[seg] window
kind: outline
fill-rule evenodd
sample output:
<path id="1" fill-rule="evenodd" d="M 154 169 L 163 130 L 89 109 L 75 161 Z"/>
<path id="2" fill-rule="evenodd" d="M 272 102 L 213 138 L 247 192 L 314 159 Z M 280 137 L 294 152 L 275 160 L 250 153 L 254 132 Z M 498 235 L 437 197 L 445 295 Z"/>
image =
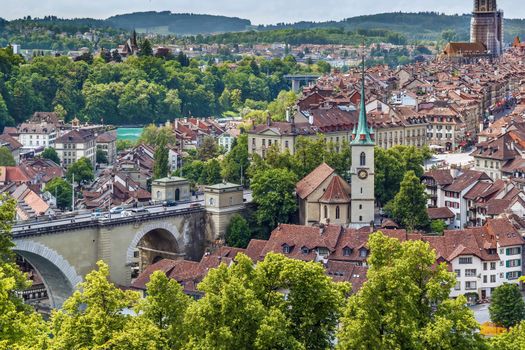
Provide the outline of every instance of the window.
<path id="1" fill-rule="evenodd" d="M 343 256 L 350 256 L 352 252 L 352 249 L 348 247 L 344 247 L 346 248 L 343 248 Z"/>
<path id="2" fill-rule="evenodd" d="M 326 219 L 328 216 L 328 209 L 326 205 L 324 207 L 324 218 Z"/>
<path id="3" fill-rule="evenodd" d="M 338 205 L 336 208 L 335 215 L 336 219 L 339 219 L 340 217 L 340 208 Z"/>
<path id="4" fill-rule="evenodd" d="M 513 260 L 508 260 L 506 263 L 506 267 L 516 267 L 521 266 L 521 259 L 515 259 Z"/>
<path id="5" fill-rule="evenodd" d="M 483 283 L 487 283 L 488 280 L 487 275 L 484 275 L 483 278 Z"/>
<path id="6" fill-rule="evenodd" d="M 515 247 L 513 248 L 507 248 L 506 251 L 506 255 L 516 255 L 521 254 L 521 247 Z"/>
<path id="7" fill-rule="evenodd" d="M 329 250 L 328 249 L 324 247 L 321 247 L 317 249 L 318 254 L 324 257 L 325 257 L 329 254 Z"/>
<path id="8" fill-rule="evenodd" d="M 365 166 L 366 164 L 366 156 L 365 152 L 362 152 L 360 155 L 360 166 Z"/>
<path id="9" fill-rule="evenodd" d="M 460 257 L 459 260 L 459 264 L 472 264 L 472 257 Z"/>
<path id="10" fill-rule="evenodd" d="M 488 268 L 488 265 L 485 261 L 485 263 L 483 263 L 483 269 L 485 272 Z"/>
<path id="11" fill-rule="evenodd" d="M 360 204 L 359 207 L 360 210 L 362 210 L 362 204 Z"/>
<path id="12" fill-rule="evenodd" d="M 468 277 L 475 277 L 476 275 L 476 271 L 477 273 L 476 269 L 466 269 L 465 272 L 465 276 Z"/>
<path id="13" fill-rule="evenodd" d="M 367 257 L 368 252 L 367 250 L 363 248 L 364 249 L 360 249 L 359 254 L 359 256 L 363 258 Z"/>
<path id="14" fill-rule="evenodd" d="M 362 216 L 359 216 L 359 221 L 362 222 L 363 221 Z"/>
<path id="15" fill-rule="evenodd" d="M 285 141 L 285 148 L 289 148 L 289 141 Z"/>
<path id="16" fill-rule="evenodd" d="M 490 268 L 491 270 L 495 270 L 496 268 L 496 262 L 491 262 L 490 264 Z"/>
<path id="17" fill-rule="evenodd" d="M 521 275 L 521 271 L 512 271 L 514 272 L 509 272 L 506 274 L 506 278 L 509 280 L 513 280 L 518 279 Z"/>
<path id="18" fill-rule="evenodd" d="M 491 275 L 490 278 L 490 283 L 495 283 L 496 281 L 496 275 Z"/>
<path id="19" fill-rule="evenodd" d="M 291 249 L 289 248 L 291 247 L 285 244 L 283 247 L 283 253 L 288 254 L 289 254 Z"/>
<path id="20" fill-rule="evenodd" d="M 461 289 L 461 285 L 459 281 L 457 282 L 456 283 L 456 284 L 454 288 L 456 290 L 460 290 Z"/>
<path id="21" fill-rule="evenodd" d="M 454 271 L 456 275 L 456 277 L 461 277 L 461 270 L 458 269 L 454 270 Z"/>
<path id="22" fill-rule="evenodd" d="M 477 286 L 475 281 L 468 281 L 466 282 L 465 283 L 465 289 L 468 290 L 475 290 Z"/>
<path id="23" fill-rule="evenodd" d="M 309 249 L 306 247 L 302 247 L 301 250 L 302 254 L 307 254 L 309 253 Z"/>

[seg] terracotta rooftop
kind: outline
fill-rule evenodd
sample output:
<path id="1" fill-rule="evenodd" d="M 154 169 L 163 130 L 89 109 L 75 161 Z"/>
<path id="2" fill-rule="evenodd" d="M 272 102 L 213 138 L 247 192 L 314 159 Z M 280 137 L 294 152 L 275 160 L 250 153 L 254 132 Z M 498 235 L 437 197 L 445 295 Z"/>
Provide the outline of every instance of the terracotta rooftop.
<path id="1" fill-rule="evenodd" d="M 324 203 L 331 204 L 336 204 L 340 203 L 343 204 L 350 203 L 350 187 L 341 177 L 337 175 L 338 176 L 333 176 L 327 188 L 323 195 L 318 202 Z"/>
<path id="2" fill-rule="evenodd" d="M 296 184 L 296 189 L 297 194 L 301 199 L 305 199 L 307 197 L 316 189 L 329 177 L 336 171 L 325 163 L 323 163 Z"/>

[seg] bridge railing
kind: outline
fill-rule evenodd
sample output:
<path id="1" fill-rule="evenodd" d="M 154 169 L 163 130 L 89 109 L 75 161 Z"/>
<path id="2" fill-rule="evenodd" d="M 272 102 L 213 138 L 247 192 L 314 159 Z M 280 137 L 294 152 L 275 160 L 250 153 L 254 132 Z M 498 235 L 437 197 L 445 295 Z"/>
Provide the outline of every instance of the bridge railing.
<path id="1" fill-rule="evenodd" d="M 39 224 L 47 224 L 48 226 L 40 227 L 33 225 L 23 225 L 15 227 L 13 233 L 13 238 L 21 238 L 31 236 L 48 234 L 69 231 L 99 227 L 103 227 L 114 226 L 132 223 L 139 223 L 142 221 L 146 221 L 180 215 L 190 214 L 203 211 L 205 207 L 200 205 L 198 206 L 178 209 L 168 210 L 153 213 L 149 212 L 141 214 L 140 213 L 126 217 L 104 218 L 92 218 L 87 221 L 77 221 L 73 218 L 68 222 L 61 219 L 62 224 L 58 225 L 49 226 L 49 221 L 47 222 L 42 222 Z"/>

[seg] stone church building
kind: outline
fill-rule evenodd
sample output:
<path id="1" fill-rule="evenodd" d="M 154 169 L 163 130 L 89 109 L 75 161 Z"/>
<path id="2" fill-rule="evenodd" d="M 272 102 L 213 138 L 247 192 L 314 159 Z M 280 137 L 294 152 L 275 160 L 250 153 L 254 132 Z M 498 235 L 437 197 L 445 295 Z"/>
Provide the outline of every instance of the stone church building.
<path id="1" fill-rule="evenodd" d="M 374 151 L 375 143 L 373 130 L 369 127 L 366 116 L 364 81 L 363 73 L 361 92 L 360 112 L 357 126 L 352 133 L 351 151 L 352 163 L 350 184 L 337 174 L 334 169 L 323 163 L 299 182 L 296 187 L 299 204 L 299 220 L 301 225 L 326 224 L 335 224 L 358 228 L 369 225 L 374 222 L 375 199 L 374 188 L 375 184 Z"/>

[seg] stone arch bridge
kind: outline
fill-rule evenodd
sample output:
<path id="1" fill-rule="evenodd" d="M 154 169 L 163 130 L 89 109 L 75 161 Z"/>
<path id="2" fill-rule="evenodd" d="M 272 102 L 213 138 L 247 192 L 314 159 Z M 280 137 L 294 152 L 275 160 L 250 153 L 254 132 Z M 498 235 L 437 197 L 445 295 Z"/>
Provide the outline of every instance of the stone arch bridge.
<path id="1" fill-rule="evenodd" d="M 168 208 L 129 217 L 93 219 L 89 214 L 72 218 L 39 223 L 18 225 L 13 228 L 14 251 L 31 264 L 42 277 L 48 293 L 52 307 L 60 307 L 72 293 L 76 285 L 83 280 L 86 274 L 95 269 L 97 260 L 104 260 L 110 267 L 110 279 L 119 286 L 130 286 L 133 270 L 146 266 L 162 258 L 173 258 L 200 259 L 206 246 L 217 237 L 215 218 L 202 206 L 179 209 Z M 230 212 L 239 212 L 243 208 L 239 208 Z"/>

